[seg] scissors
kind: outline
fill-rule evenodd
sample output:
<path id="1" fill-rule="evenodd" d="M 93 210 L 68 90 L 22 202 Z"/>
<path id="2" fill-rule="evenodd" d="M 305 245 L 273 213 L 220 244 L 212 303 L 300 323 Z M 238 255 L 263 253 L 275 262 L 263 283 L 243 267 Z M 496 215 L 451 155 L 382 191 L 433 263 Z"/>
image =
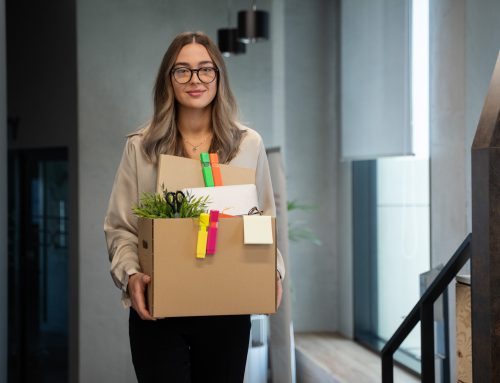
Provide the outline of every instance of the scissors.
<path id="1" fill-rule="evenodd" d="M 180 212 L 182 204 L 185 199 L 185 194 L 181 191 L 177 191 L 175 192 L 166 192 L 165 195 L 165 199 L 167 203 L 171 208 L 174 215 L 174 217 L 178 218 L 180 216 Z"/>

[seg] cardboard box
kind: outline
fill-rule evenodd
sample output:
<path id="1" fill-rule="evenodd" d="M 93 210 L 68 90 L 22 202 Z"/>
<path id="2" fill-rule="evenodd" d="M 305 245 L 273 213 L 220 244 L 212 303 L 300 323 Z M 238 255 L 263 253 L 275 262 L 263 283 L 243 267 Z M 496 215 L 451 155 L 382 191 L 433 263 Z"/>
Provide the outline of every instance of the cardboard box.
<path id="1" fill-rule="evenodd" d="M 273 244 L 245 245 L 243 238 L 243 217 L 221 218 L 218 225 L 217 250 L 215 255 L 208 255 L 203 259 L 196 258 L 196 246 L 199 227 L 198 219 L 190 218 L 162 219 L 139 219 L 139 259 L 143 272 L 151 276 L 151 281 L 147 293 L 148 308 L 152 316 L 157 318 L 187 316 L 250 314 L 270 314 L 276 312 L 276 266 L 277 258 L 275 217 L 272 218 Z M 203 187 L 204 183 L 199 161 L 174 156 L 162 155 L 160 159 L 158 171 L 157 190 L 160 192 L 163 184 L 170 192 L 190 187 Z M 255 170 L 221 165 L 221 171 L 224 185 L 233 185 L 255 183 Z"/>
<path id="2" fill-rule="evenodd" d="M 462 283 L 456 283 L 456 331 L 457 367 L 457 381 L 463 383 L 472 383 L 472 343 L 471 320 L 471 293 L 470 284 Z"/>
<path id="3" fill-rule="evenodd" d="M 207 256 L 203 259 L 196 259 L 196 246 L 198 227 L 197 220 L 188 218 L 168 219 L 139 219 L 139 258 L 143 271 L 153 279 L 148 287 L 148 307 L 152 316 L 159 318 L 166 317 L 245 314 L 268 314 L 276 312 L 276 244 L 275 219 L 272 220 L 274 244 L 268 245 L 243 245 L 243 218 L 222 218 L 219 222 L 216 254 Z"/>

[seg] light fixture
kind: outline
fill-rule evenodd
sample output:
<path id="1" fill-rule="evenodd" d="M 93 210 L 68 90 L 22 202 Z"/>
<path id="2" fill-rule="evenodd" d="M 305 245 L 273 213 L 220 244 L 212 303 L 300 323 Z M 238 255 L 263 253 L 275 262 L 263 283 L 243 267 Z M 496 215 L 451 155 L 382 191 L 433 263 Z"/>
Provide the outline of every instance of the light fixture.
<path id="1" fill-rule="evenodd" d="M 218 46 L 223 56 L 228 57 L 232 55 L 242 54 L 246 52 L 246 45 L 238 40 L 238 32 L 237 28 L 222 28 L 217 30 L 218 42 Z"/>
<path id="2" fill-rule="evenodd" d="M 257 10 L 256 5 L 256 1 L 254 0 L 252 4 L 252 9 L 247 11 L 238 11 L 238 40 L 247 44 L 267 40 L 269 37 L 269 13 L 265 11 Z"/>
<path id="3" fill-rule="evenodd" d="M 230 0 L 228 0 L 228 28 L 221 28 L 217 30 L 218 44 L 219 49 L 224 57 L 228 57 L 232 55 L 242 54 L 246 52 L 246 45 L 238 40 L 238 32 L 237 28 L 231 28 L 231 5 Z"/>

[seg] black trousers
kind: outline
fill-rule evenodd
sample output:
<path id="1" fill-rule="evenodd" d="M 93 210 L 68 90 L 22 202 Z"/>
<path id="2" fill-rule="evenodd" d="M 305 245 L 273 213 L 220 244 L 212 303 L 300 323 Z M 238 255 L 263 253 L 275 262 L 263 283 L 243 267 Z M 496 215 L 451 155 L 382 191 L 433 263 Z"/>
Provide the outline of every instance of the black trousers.
<path id="1" fill-rule="evenodd" d="M 143 321 L 131 307 L 129 321 L 129 333 L 133 364 L 139 383 L 189 383 L 209 382 L 226 383 L 239 383 L 243 382 L 249 342 L 250 328 L 250 315 L 199 317 L 167 318 L 155 321 Z"/>

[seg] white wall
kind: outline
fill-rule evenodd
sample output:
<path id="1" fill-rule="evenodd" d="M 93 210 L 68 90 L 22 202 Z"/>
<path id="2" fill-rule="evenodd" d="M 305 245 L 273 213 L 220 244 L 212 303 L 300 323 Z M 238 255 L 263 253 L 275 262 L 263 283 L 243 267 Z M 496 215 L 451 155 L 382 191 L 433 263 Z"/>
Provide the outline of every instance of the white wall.
<path id="1" fill-rule="evenodd" d="M 6 77 L 6 44 L 5 21 L 5 0 L 0 0 L 0 211 L 6 212 L 7 208 L 7 105 L 6 92 L 7 88 Z M 7 276 L 7 214 L 4 213 L 0 215 L 0 383 L 7 383 Z"/>

